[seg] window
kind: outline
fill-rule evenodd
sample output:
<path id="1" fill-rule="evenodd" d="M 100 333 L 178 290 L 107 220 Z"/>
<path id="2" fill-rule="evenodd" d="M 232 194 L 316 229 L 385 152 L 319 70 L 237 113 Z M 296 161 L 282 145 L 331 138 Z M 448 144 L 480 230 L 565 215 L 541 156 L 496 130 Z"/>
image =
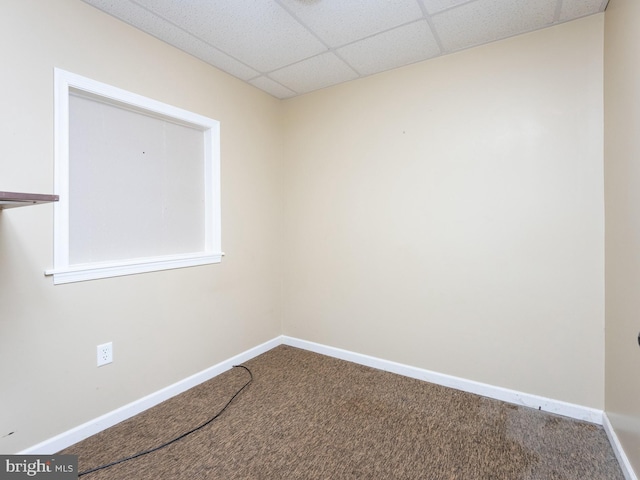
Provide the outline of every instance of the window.
<path id="1" fill-rule="evenodd" d="M 219 155 L 219 122 L 215 120 L 61 70 L 55 69 L 56 142 L 55 189 L 60 198 L 54 209 L 54 269 L 50 271 L 56 284 L 221 262 Z"/>

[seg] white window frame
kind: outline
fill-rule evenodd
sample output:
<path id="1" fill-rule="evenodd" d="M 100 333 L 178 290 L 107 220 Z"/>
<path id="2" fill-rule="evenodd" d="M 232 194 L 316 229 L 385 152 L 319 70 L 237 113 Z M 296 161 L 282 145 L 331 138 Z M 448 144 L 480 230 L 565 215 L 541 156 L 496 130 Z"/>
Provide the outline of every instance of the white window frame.
<path id="1" fill-rule="evenodd" d="M 55 178 L 54 191 L 60 197 L 54 208 L 54 268 L 44 273 L 53 276 L 54 284 L 59 284 L 208 264 L 220 263 L 223 255 L 221 248 L 220 173 L 220 125 L 219 121 L 93 80 L 79 75 L 56 68 L 54 72 L 55 88 L 54 100 L 55 104 Z M 96 96 L 110 104 L 171 120 L 203 131 L 204 145 L 204 194 L 205 198 L 204 219 L 204 250 L 197 252 L 82 264 L 69 264 L 69 252 L 69 95 L 72 90 Z"/>

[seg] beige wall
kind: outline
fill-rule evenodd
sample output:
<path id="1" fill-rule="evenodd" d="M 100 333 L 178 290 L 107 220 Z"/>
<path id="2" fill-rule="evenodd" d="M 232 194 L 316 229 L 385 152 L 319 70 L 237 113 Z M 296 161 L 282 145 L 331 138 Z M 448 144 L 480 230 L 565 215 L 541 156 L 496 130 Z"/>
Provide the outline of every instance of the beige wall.
<path id="1" fill-rule="evenodd" d="M 285 233 L 284 334 L 482 382 L 597 408 L 604 407 L 604 264 L 602 79 L 604 14 L 588 18 L 429 61 L 285 101 Z"/>
<path id="2" fill-rule="evenodd" d="M 223 260 L 222 264 L 56 286 L 42 272 L 52 266 L 52 205 L 7 210 L 0 217 L 0 452 L 16 452 L 157 390 L 282 333 L 449 374 L 597 408 L 604 407 L 604 383 L 602 43 L 604 16 L 599 15 L 281 102 L 76 0 L 12 0 L 4 3 L 0 23 L 0 46 L 5 74 L 0 77 L 0 190 L 51 192 L 53 183 L 53 67 L 57 67 L 221 120 L 222 137 Z M 95 368 L 95 346 L 113 340 L 115 363 Z"/>
<path id="3" fill-rule="evenodd" d="M 640 366 L 640 350 L 637 339 L 640 328 L 640 295 L 638 288 L 640 281 L 640 36 L 640 3 L 636 0 L 610 0 L 606 13 L 605 34 L 605 188 L 606 222 L 606 412 L 636 472 L 640 473 L 640 377 L 634 368 Z"/>
<path id="4" fill-rule="evenodd" d="M 0 79 L 0 190 L 52 193 L 53 185 L 53 72 L 54 66 L 220 120 L 222 141 L 222 242 L 227 255 L 221 264 L 56 286 L 42 272 L 52 267 L 53 207 L 49 205 L 8 210 L 0 213 L 0 452 L 10 453 L 26 448 L 166 386 L 281 334 L 281 291 L 280 242 L 282 231 L 282 144 L 281 105 L 277 100 L 77 0 L 4 0 L 0 17 L 0 48 L 3 72 Z M 115 362 L 111 365 L 96 369 L 96 345 L 113 340 Z"/>

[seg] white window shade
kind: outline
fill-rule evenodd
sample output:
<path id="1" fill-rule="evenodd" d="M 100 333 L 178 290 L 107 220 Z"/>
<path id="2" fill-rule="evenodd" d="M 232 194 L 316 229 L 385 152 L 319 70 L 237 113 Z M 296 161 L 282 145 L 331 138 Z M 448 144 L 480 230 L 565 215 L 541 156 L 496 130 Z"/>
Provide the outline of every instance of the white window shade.
<path id="1" fill-rule="evenodd" d="M 60 283 L 220 262 L 219 143 L 219 125 L 217 121 L 56 69 L 56 189 L 61 201 L 56 205 L 55 234 L 54 283 Z"/>

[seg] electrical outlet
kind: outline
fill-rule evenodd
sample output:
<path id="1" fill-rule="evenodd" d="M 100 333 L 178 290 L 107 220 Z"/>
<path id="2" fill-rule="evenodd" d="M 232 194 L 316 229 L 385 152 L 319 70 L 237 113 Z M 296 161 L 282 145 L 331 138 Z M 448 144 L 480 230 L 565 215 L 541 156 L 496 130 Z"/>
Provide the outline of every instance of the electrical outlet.
<path id="1" fill-rule="evenodd" d="M 111 342 L 100 345 L 97 346 L 97 366 L 99 367 L 113 362 L 113 351 L 112 342 Z"/>

